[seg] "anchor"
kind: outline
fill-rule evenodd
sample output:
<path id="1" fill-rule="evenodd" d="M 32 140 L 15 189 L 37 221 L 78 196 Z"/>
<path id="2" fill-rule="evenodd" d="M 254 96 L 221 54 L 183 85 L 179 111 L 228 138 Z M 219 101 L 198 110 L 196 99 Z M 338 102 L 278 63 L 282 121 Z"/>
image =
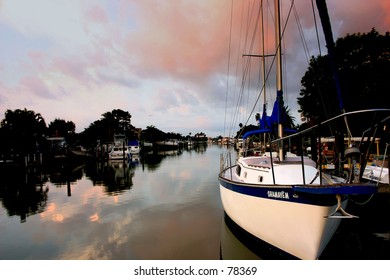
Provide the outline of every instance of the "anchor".
<path id="1" fill-rule="evenodd" d="M 336 194 L 337 202 L 337 207 L 334 212 L 333 212 L 327 216 L 324 217 L 327 218 L 337 218 L 335 219 L 344 218 L 359 218 L 358 216 L 352 215 L 348 213 L 342 208 L 341 203 L 341 196 L 338 194 Z M 340 215 L 336 215 L 336 213 L 342 214 Z"/>

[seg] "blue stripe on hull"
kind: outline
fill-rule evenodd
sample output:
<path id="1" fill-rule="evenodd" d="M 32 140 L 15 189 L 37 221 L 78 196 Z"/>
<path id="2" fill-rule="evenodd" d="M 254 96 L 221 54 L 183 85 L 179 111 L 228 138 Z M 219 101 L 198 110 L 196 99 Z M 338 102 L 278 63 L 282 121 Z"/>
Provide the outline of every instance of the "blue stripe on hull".
<path id="1" fill-rule="evenodd" d="M 305 186 L 293 186 L 294 191 L 304 193 L 308 193 L 320 195 L 329 194 L 335 194 L 358 195 L 375 194 L 377 191 L 377 187 L 374 185 L 368 185 L 368 184 L 363 186 L 361 185 L 352 185 L 330 186 L 323 186 L 319 187 Z"/>
<path id="2" fill-rule="evenodd" d="M 224 179 L 219 176 L 219 181 L 221 186 L 232 191 L 246 195 L 268 199 L 278 200 L 287 202 L 309 204 L 321 206 L 332 206 L 338 203 L 335 194 L 331 193 L 327 194 L 317 194 L 302 192 L 295 191 L 293 186 L 283 186 L 281 185 L 277 187 L 266 186 L 260 186 L 241 183 L 236 183 L 232 181 Z M 346 196 L 342 196 L 342 201 L 348 198 Z"/>

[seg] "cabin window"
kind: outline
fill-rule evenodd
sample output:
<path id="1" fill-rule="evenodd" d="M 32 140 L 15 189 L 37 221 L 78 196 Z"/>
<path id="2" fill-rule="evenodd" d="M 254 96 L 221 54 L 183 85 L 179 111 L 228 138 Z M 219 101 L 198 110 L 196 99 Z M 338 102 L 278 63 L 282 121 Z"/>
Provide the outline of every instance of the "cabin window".
<path id="1" fill-rule="evenodd" d="M 236 169 L 236 173 L 239 177 L 241 174 L 241 166 L 239 165 L 237 165 Z"/>
<path id="2" fill-rule="evenodd" d="M 244 172 L 244 178 L 247 178 L 247 172 Z"/>
<path id="3" fill-rule="evenodd" d="M 263 180 L 263 176 L 259 176 L 258 178 L 258 182 L 262 182 Z"/>

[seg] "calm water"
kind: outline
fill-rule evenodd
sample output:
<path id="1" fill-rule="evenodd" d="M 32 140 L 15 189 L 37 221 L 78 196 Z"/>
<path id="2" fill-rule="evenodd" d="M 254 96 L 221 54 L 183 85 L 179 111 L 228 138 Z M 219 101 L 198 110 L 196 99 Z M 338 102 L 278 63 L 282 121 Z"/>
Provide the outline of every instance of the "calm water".
<path id="1" fill-rule="evenodd" d="M 47 167 L 41 172 L 27 172 L 2 167 L 0 187 L 0 259 L 18 260 L 31 259 L 47 260 L 74 259 L 119 259 L 142 260 L 205 259 L 283 259 L 262 243 L 251 239 L 225 219 L 219 195 L 217 175 L 219 168 L 219 156 L 224 149 L 217 145 L 208 145 L 178 152 L 153 154 L 141 157 L 129 166 L 124 166 L 120 163 L 114 164 L 79 163 L 68 165 L 59 164 Z M 390 200 L 388 194 L 379 194 L 367 203 L 356 208 L 357 204 L 351 204 L 351 209 L 362 218 L 344 221 L 321 258 L 326 259 L 390 259 L 389 237 L 390 227 Z M 359 198 L 359 204 L 367 198 Z"/>

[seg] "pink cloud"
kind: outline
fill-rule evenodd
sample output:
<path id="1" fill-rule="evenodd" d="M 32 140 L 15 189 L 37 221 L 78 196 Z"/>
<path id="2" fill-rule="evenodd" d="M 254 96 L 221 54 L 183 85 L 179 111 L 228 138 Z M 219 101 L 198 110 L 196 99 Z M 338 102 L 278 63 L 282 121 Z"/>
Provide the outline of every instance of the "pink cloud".
<path id="1" fill-rule="evenodd" d="M 125 93 L 127 97 L 131 94 L 142 96 L 142 105 L 131 103 L 134 108 L 147 107 L 164 110 L 168 108 L 175 113 L 185 111 L 188 106 L 197 107 L 221 104 L 225 97 L 228 60 L 230 55 L 230 76 L 240 75 L 242 68 L 242 54 L 249 53 L 253 32 L 256 21 L 258 1 L 239 0 L 231 1 L 222 0 L 192 1 L 173 0 L 156 2 L 151 0 L 139 1 L 120 0 L 114 3 L 70 6 L 62 16 L 53 21 L 53 17 L 43 13 L 40 17 L 32 15 L 29 23 L 34 30 L 41 31 L 22 38 L 23 52 L 22 60 L 15 60 L 9 69 L 3 66 L 2 72 L 13 78 L 0 80 L 3 84 L 9 87 L 1 91 L 0 104 L 23 94 L 32 101 L 32 95 L 54 100 L 54 97 L 68 97 L 99 93 L 102 96 Z M 384 0 L 359 1 L 353 0 L 327 0 L 335 39 L 348 33 L 369 32 L 373 26 L 381 33 L 389 30 L 390 22 L 390 1 Z M 288 28 L 295 29 L 286 36 L 286 56 L 293 54 L 293 67 L 299 68 L 289 72 L 299 76 L 305 68 L 305 60 L 296 53 L 300 51 L 301 45 L 294 17 L 292 14 Z M 305 35 L 312 44 L 316 43 L 312 11 L 310 1 L 294 1 L 303 28 L 310 33 Z M 266 34 L 266 53 L 273 53 L 274 46 L 273 16 L 268 16 L 268 30 Z M 258 33 L 251 53 L 260 53 Z M 286 17 L 289 1 L 284 1 L 283 13 Z M 258 73 L 253 70 L 251 80 L 258 82 Z M 259 61 L 252 59 L 254 69 L 259 70 Z M 299 87 L 299 77 L 294 77 L 295 87 Z M 45 100 L 36 98 L 37 103 L 44 104 Z M 230 29 L 231 12 L 233 12 L 231 34 Z M 20 101 L 20 107 L 25 106 L 26 102 Z M 101 109 L 102 113 L 114 108 Z M 204 110 L 215 112 L 216 108 Z M 67 119 L 73 119 L 74 113 Z M 77 18 L 70 22 L 69 18 Z M 273 10 L 273 4 L 268 9 Z M 57 12 L 57 7 L 51 7 Z M 322 37 L 321 25 L 319 31 Z"/>
<path id="2" fill-rule="evenodd" d="M 46 67 L 46 63 L 48 56 L 48 55 L 41 51 L 33 50 L 28 53 L 28 56 L 30 60 L 32 66 L 34 66 L 35 70 L 44 70 Z"/>
<path id="3" fill-rule="evenodd" d="M 328 7 L 330 16 L 333 21 L 335 26 L 334 29 L 339 29 L 339 36 L 344 36 L 348 33 L 362 33 L 369 32 L 372 28 L 376 28 L 380 32 L 389 31 L 390 7 L 389 1 L 385 0 L 359 1 L 358 5 L 355 1 L 349 0 L 351 1 L 328 1 Z"/>
<path id="4" fill-rule="evenodd" d="M 385 1 L 382 2 L 382 6 L 384 11 L 385 11 L 384 22 L 383 22 L 385 27 L 387 27 L 387 30 L 390 26 L 390 2 L 385 0 Z"/>
<path id="5" fill-rule="evenodd" d="M 108 22 L 108 18 L 106 13 L 103 9 L 103 8 L 97 5 L 91 5 L 86 8 L 85 17 L 86 15 L 86 20 L 89 21 L 103 24 Z"/>
<path id="6" fill-rule="evenodd" d="M 170 1 L 168 6 L 163 5 L 157 5 L 153 2 L 147 1 L 143 1 L 138 4 L 137 19 L 138 32 L 131 35 L 127 40 L 126 46 L 129 53 L 133 53 L 135 57 L 142 60 L 139 71 L 140 75 L 165 75 L 172 74 L 184 77 L 200 75 L 206 76 L 217 69 L 221 57 L 226 57 L 226 53 L 228 46 L 226 42 L 227 28 L 222 26 L 221 17 L 226 16 L 226 7 L 221 7 L 221 2 L 208 1 L 207 3 L 189 2 L 181 2 L 171 3 Z M 207 4 L 207 7 L 202 7 L 202 5 Z"/>
<path id="7" fill-rule="evenodd" d="M 20 84 L 20 94 L 23 94 L 24 96 L 28 96 L 27 94 L 25 95 L 25 93 L 33 93 L 33 95 L 45 98 L 49 98 L 50 99 L 54 97 L 54 95 L 50 91 L 46 85 L 43 80 L 36 76 L 26 76 L 21 79 Z"/>
<path id="8" fill-rule="evenodd" d="M 85 72 L 86 66 L 84 59 L 76 56 L 70 56 L 66 57 L 58 57 L 53 59 L 51 66 L 52 71 L 60 72 L 64 75 L 69 76 L 75 78 L 80 81 L 86 81 L 86 76 Z"/>

